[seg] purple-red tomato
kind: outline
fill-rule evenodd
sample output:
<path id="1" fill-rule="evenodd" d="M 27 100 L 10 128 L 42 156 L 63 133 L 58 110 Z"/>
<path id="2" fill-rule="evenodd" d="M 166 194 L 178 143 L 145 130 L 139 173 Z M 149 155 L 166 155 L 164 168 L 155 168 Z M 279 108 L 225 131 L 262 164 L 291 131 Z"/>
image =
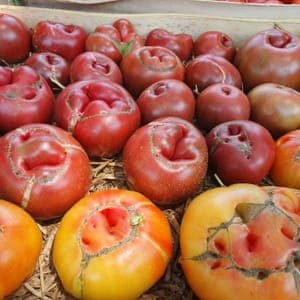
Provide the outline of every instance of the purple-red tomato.
<path id="1" fill-rule="evenodd" d="M 164 47 L 158 46 L 143 46 L 145 47 L 140 47 L 132 51 L 122 59 L 120 66 L 123 76 L 125 86 L 134 97 L 138 97 L 142 91 L 155 82 L 164 79 L 175 79 L 183 81 L 184 79 L 185 68 L 179 57 L 172 51 Z"/>
<path id="2" fill-rule="evenodd" d="M 223 183 L 227 185 L 235 183 L 249 183 L 258 184 L 268 175 L 274 160 L 275 154 L 275 143 L 269 131 L 259 124 L 249 120 L 235 120 L 222 123 L 212 128 L 206 137 L 206 141 L 208 147 L 210 167 L 219 177 Z"/>
<path id="3" fill-rule="evenodd" d="M 208 154 L 204 136 L 193 124 L 183 119 L 175 117 L 165 117 L 153 121 L 139 128 L 135 132 L 128 140 L 123 150 L 123 163 L 125 176 L 129 186 L 135 190 L 140 192 L 158 205 L 173 205 L 185 202 L 190 197 L 194 195 L 201 187 L 207 171 Z"/>
<path id="4" fill-rule="evenodd" d="M 145 46 L 160 46 L 165 47 L 175 52 L 178 57 L 183 61 L 187 61 L 191 58 L 193 51 L 193 42 L 194 44 L 193 38 L 190 34 L 184 33 L 174 33 L 162 28 L 156 28 L 147 33 L 145 44 Z"/>
<path id="5" fill-rule="evenodd" d="M 0 60 L 2 60 L 9 64 L 18 63 L 27 58 L 31 49 L 31 32 L 25 23 L 18 18 L 14 16 L 0 13 Z"/>
<path id="6" fill-rule="evenodd" d="M 154 83 L 148 87 L 141 93 L 136 102 L 139 107 L 141 113 L 142 119 L 143 124 L 147 123 L 161 117 L 166 117 L 170 116 L 179 117 L 191 122 L 192 122 L 194 117 L 195 111 L 195 97 L 191 89 L 182 81 L 174 79 L 164 79 Z"/>
<path id="7" fill-rule="evenodd" d="M 24 64 L 29 66 L 34 69 L 47 80 L 48 84 L 52 87 L 57 87 L 57 84 L 54 82 L 58 82 L 59 84 L 66 85 L 69 83 L 70 75 L 70 67 L 69 63 L 66 59 L 59 55 L 52 52 L 42 52 L 38 53 L 33 53 L 25 60 Z"/>
<path id="8" fill-rule="evenodd" d="M 76 56 L 85 51 L 85 42 L 88 34 L 84 28 L 78 25 L 66 24 L 58 22 L 50 21 L 39 21 L 33 29 L 32 40 L 33 47 L 36 52 L 53 52 L 63 57 L 68 61 L 72 61 Z"/>
<path id="9" fill-rule="evenodd" d="M 208 131 L 217 125 L 224 122 L 234 120 L 248 120 L 250 116 L 250 103 L 246 95 L 238 88 L 232 85 L 225 84 L 221 83 L 217 83 L 207 87 L 198 94 L 196 101 L 196 118 L 199 126 L 204 130 Z"/>
<path id="10" fill-rule="evenodd" d="M 31 214 L 34 218 L 46 220 L 61 216 L 69 208 L 86 194 L 91 184 L 92 172 L 88 157 L 80 144 L 67 132 L 62 129 L 52 125 L 35 123 L 22 126 L 3 135 L 0 139 L 0 198 L 7 200 L 19 205 Z"/>
<path id="11" fill-rule="evenodd" d="M 240 73 L 236 67 L 230 62 L 226 59 L 220 56 L 209 54 L 200 55 L 189 61 L 186 67 L 185 74 L 185 82 L 189 85 L 191 89 L 195 90 L 195 89 L 199 92 L 208 86 L 215 83 L 221 83 L 226 84 L 233 85 L 241 89 L 242 87 L 242 78 Z"/>
<path id="12" fill-rule="evenodd" d="M 75 58 L 71 64 L 70 72 L 70 76 L 71 82 L 87 80 L 96 79 L 107 79 L 122 85 L 123 81 L 122 74 L 120 69 L 116 62 L 106 55 L 102 54 L 102 53 L 90 51 L 87 51 L 81 54 L 80 54 Z"/>
<path id="13" fill-rule="evenodd" d="M 49 123 L 52 119 L 54 108 L 54 96 L 52 91 L 45 79 L 32 68 L 24 65 L 14 68 L 0 67 L 0 131 L 6 132 L 25 124 L 34 123 Z"/>
<path id="14" fill-rule="evenodd" d="M 196 56 L 204 54 L 210 54 L 220 56 L 225 58 L 230 61 L 233 61 L 236 53 L 236 46 L 234 40 L 227 34 L 223 32 L 219 31 L 206 31 L 197 37 L 194 43 L 194 55 Z"/>
<path id="15" fill-rule="evenodd" d="M 300 89 L 300 37 L 287 31 L 277 28 L 271 28 L 257 33 L 251 36 L 242 43 L 236 54 L 234 62 L 242 75 L 244 86 L 246 92 L 257 85 L 269 82 L 276 83 L 288 86 L 297 90 Z"/>
<path id="16" fill-rule="evenodd" d="M 67 86 L 58 96 L 56 100 L 55 111 L 55 120 L 59 126 L 70 132 L 81 144 L 87 152 L 90 157 L 111 157 L 120 152 L 130 135 L 140 126 L 141 118 L 139 109 L 135 101 L 125 88 L 118 84 L 108 80 L 90 80 L 86 81 L 78 81 Z"/>

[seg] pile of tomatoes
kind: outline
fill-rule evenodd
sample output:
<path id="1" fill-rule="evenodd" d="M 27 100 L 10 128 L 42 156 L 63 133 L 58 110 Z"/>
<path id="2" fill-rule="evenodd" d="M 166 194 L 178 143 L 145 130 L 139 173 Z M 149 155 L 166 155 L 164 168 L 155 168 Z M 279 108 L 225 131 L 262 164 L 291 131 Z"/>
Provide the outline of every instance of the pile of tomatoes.
<path id="1" fill-rule="evenodd" d="M 163 275 L 174 254 L 172 231 L 162 209 L 186 204 L 180 230 L 180 261 L 185 278 L 196 296 L 204 300 L 249 299 L 300 299 L 299 270 L 300 179 L 299 173 L 300 129 L 300 37 L 280 28 L 270 28 L 247 37 L 238 47 L 229 35 L 221 31 L 205 31 L 194 37 L 187 33 L 173 33 L 164 28 L 154 28 L 143 37 L 128 19 L 118 19 L 111 24 L 99 24 L 92 33 L 79 26 L 43 20 L 30 29 L 19 19 L 11 15 L 0 14 L 0 199 L 0 299 L 12 293 L 32 274 L 42 247 L 41 233 L 37 225 L 39 221 L 61 220 L 53 247 L 53 264 L 66 292 L 79 299 L 136 299 L 157 282 Z M 90 161 L 116 157 L 120 155 L 128 188 L 89 192 L 92 182 L 92 170 Z M 202 187 L 208 172 L 215 174 L 216 181 L 223 186 L 203 191 Z M 264 187 L 265 178 L 272 184 Z"/>

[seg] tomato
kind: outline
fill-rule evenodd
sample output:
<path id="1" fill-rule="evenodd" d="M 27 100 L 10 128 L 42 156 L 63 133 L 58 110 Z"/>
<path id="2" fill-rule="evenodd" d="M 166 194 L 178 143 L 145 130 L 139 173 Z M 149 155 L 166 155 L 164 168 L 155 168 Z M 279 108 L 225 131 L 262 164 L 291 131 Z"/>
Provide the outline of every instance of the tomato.
<path id="1" fill-rule="evenodd" d="M 33 53 L 25 60 L 24 64 L 31 67 L 46 79 L 49 85 L 54 88 L 58 86 L 55 82 L 57 82 L 62 85 L 68 85 L 70 78 L 70 67 L 69 63 L 66 59 L 59 55 L 51 52 L 42 52 L 38 53 Z"/>
<path id="2" fill-rule="evenodd" d="M 211 130 L 214 127 L 224 122 L 234 120 L 248 120 L 250 116 L 250 103 L 248 98 L 241 90 L 236 87 L 232 85 L 220 83 L 216 83 L 208 86 L 198 94 L 196 101 L 196 116 L 198 124 L 201 128 L 207 131 Z"/>
<path id="3" fill-rule="evenodd" d="M 91 80 L 87 81 L 78 81 L 67 86 L 57 97 L 54 114 L 57 125 L 70 132 L 82 145 L 90 157 L 112 157 L 121 151 L 126 141 L 136 129 L 140 126 L 141 118 L 139 109 L 135 101 L 125 88 L 118 84 L 108 80 Z"/>
<path id="4" fill-rule="evenodd" d="M 67 132 L 55 126 L 46 124 L 28 124 L 20 127 L 7 133 L 0 138 L 0 163 L 1 167 L 0 172 L 0 198 L 13 202 L 19 205 L 31 214 L 34 218 L 46 220 L 60 216 L 73 204 L 87 193 L 91 183 L 91 168 L 88 157 L 79 143 Z"/>
<path id="5" fill-rule="evenodd" d="M 33 47 L 36 52 L 53 52 L 65 58 L 66 60 L 71 61 L 78 55 L 85 51 L 85 42 L 88 34 L 84 28 L 80 26 L 76 25 L 60 23 L 61 22 L 47 21 L 48 20 L 38 22 L 33 29 L 32 40 Z"/>
<path id="6" fill-rule="evenodd" d="M 120 63 L 123 57 L 127 55 L 131 51 L 136 48 L 143 46 L 145 42 L 142 36 L 137 33 L 132 23 L 128 19 L 122 18 L 117 20 L 112 24 L 103 24 L 96 27 L 94 31 L 89 34 L 86 40 L 85 47 L 87 51 L 99 52 L 106 55 L 116 62 L 116 63 Z"/>
<path id="7" fill-rule="evenodd" d="M 234 40 L 227 34 L 223 32 L 213 30 L 215 31 L 206 31 L 199 35 L 196 39 L 194 43 L 194 52 L 195 56 L 206 54 L 210 54 L 220 56 L 225 58 L 230 61 L 233 61 L 236 53 L 236 46 Z"/>
<path id="8" fill-rule="evenodd" d="M 136 102 L 140 110 L 142 117 L 142 121 L 144 124 L 154 120 L 155 119 L 162 117 L 172 116 L 179 117 L 191 122 L 193 121 L 195 110 L 195 98 L 193 93 L 191 89 L 183 82 L 179 80 L 173 79 L 164 79 L 154 83 L 148 87 L 141 93 Z"/>
<path id="9" fill-rule="evenodd" d="M 249 99 L 251 107 L 251 119 L 256 122 L 259 123 L 269 130 L 275 138 L 276 138 L 292 130 L 298 129 L 300 126 L 300 93 L 293 89 L 279 84 L 271 83 L 264 83 L 258 85 L 249 91 L 247 95 Z"/>
<path id="10" fill-rule="evenodd" d="M 21 208 L 14 204 L 4 200 L 0 200 L 0 251 L 1 255 L 0 264 L 0 299 L 3 299 L 21 286 L 23 282 L 33 274 L 42 248 L 42 236 L 37 224 L 31 216 Z"/>
<path id="11" fill-rule="evenodd" d="M 123 83 L 122 73 L 118 65 L 109 57 L 99 52 L 95 52 L 87 51 L 77 56 L 73 61 L 71 65 L 70 74 L 71 80 L 72 82 L 79 81 L 95 79 L 107 79 L 115 82 L 119 84 Z"/>
<path id="12" fill-rule="evenodd" d="M 3 85 L 0 85 L 0 130 L 6 132 L 14 129 L 20 126 L 31 123 L 46 123 L 50 122 L 53 114 L 54 106 L 54 96 L 52 91 L 45 79 L 29 66 L 21 66 L 9 69 L 4 67 L 0 67 L 0 73 L 3 77 L 2 81 Z"/>
<path id="13" fill-rule="evenodd" d="M 275 185 L 285 186 L 287 187 L 300 189 L 300 165 L 299 161 L 300 141 L 300 131 L 299 129 L 293 130 L 283 135 L 276 140 L 276 149 L 274 162 L 270 171 L 270 176 Z"/>
<path id="14" fill-rule="evenodd" d="M 180 261 L 186 278 L 191 288 L 198 297 L 204 300 L 214 300 L 218 299 L 227 300 L 237 299 L 250 300 L 257 299 L 272 300 L 299 300 L 298 270 L 299 252 L 299 230 L 300 220 L 299 216 L 300 200 L 300 194 L 298 190 L 274 187 L 260 187 L 256 185 L 239 183 L 226 187 L 219 187 L 208 190 L 194 198 L 184 212 L 180 230 L 180 244 L 181 254 Z"/>
<path id="15" fill-rule="evenodd" d="M 6 63 L 11 64 L 17 63 L 21 62 L 28 56 L 31 49 L 31 33 L 27 25 L 23 21 L 16 17 L 11 15 L 0 13 L 0 59 L 5 61 Z"/>
<path id="16" fill-rule="evenodd" d="M 164 273 L 172 255 L 172 236 L 168 221 L 161 210 L 142 194 L 125 190 L 103 190 L 91 194 L 82 199 L 77 203 L 65 214 L 59 227 L 54 241 L 53 252 L 53 261 L 59 277 L 66 291 L 76 298 L 85 299 L 136 299 L 158 281 Z"/>
<path id="17" fill-rule="evenodd" d="M 274 160 L 275 154 L 275 143 L 269 131 L 258 123 L 248 120 L 235 120 L 222 123 L 212 128 L 206 137 L 209 154 L 209 160 L 211 168 L 220 178 L 224 184 L 241 183 L 253 183 L 258 184 L 268 175 Z"/>
<path id="18" fill-rule="evenodd" d="M 242 79 L 240 74 L 236 67 L 226 59 L 220 56 L 209 54 L 203 54 L 196 57 L 188 62 L 185 72 L 185 82 L 189 85 L 191 89 L 201 92 L 205 88 L 210 85 L 216 83 L 221 83 L 226 84 L 233 85 L 241 89 L 242 87 Z"/>
<path id="19" fill-rule="evenodd" d="M 183 81 L 184 79 L 185 67 L 177 55 L 172 51 L 164 47 L 158 46 L 144 46 L 131 51 L 129 54 L 124 57 L 120 65 L 123 76 L 125 86 L 134 97 L 138 97 L 142 91 L 155 82 L 164 79 L 175 79 Z"/>
<path id="20" fill-rule="evenodd" d="M 183 61 L 187 61 L 191 58 L 193 51 L 193 42 L 194 44 L 193 38 L 190 34 L 184 33 L 174 33 L 162 28 L 155 28 L 148 32 L 146 38 L 145 45 L 150 46 L 160 46 L 165 47 L 175 52 L 176 55 Z"/>
<path id="21" fill-rule="evenodd" d="M 128 185 L 133 189 L 142 193 L 156 204 L 161 205 L 173 205 L 185 202 L 188 198 L 192 196 L 200 189 L 207 172 L 207 148 L 204 137 L 200 131 L 191 123 L 183 119 L 176 117 L 164 117 L 153 121 L 139 128 L 135 132 L 128 140 L 123 150 L 123 166 L 124 172 Z"/>
<path id="22" fill-rule="evenodd" d="M 258 32 L 246 39 L 238 49 L 234 62 L 242 75 L 245 91 L 248 91 L 257 85 L 269 82 L 281 84 L 298 90 L 300 87 L 300 37 L 287 31 L 277 28 L 273 28 Z"/>

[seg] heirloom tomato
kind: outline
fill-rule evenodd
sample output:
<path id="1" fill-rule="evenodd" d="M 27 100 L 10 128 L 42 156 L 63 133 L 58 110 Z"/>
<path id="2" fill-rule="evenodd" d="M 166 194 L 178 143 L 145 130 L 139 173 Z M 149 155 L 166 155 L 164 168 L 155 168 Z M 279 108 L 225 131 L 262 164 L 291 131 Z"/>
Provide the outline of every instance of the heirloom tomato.
<path id="1" fill-rule="evenodd" d="M 51 121 L 54 109 L 54 95 L 51 89 L 45 79 L 31 67 L 23 65 L 15 68 L 0 67 L 0 131 L 7 132 L 25 124 L 36 123 L 47 123 Z"/>
<path id="2" fill-rule="evenodd" d="M 275 154 L 275 143 L 269 131 L 261 125 L 249 120 L 235 120 L 222 123 L 212 128 L 206 136 L 206 140 L 208 148 L 211 169 L 220 177 L 224 184 L 241 183 L 253 183 L 258 184 L 268 175 L 274 160 Z"/>
<path id="3" fill-rule="evenodd" d="M 31 32 L 25 23 L 18 18 L 14 16 L 6 14 L 0 13 L 0 60 L 4 61 L 8 64 L 12 64 L 21 62 L 28 57 L 31 48 Z"/>
<path id="4" fill-rule="evenodd" d="M 138 97 L 142 91 L 155 82 L 164 79 L 175 79 L 183 81 L 184 79 L 185 67 L 177 55 L 172 51 L 166 48 L 159 46 L 144 46 L 134 50 L 124 57 L 120 65 L 123 76 L 125 86 L 134 97 Z"/>
<path id="5" fill-rule="evenodd" d="M 102 299 L 136 299 L 153 285 L 163 276 L 172 256 L 173 244 L 171 230 L 167 219 L 161 210 L 142 194 L 133 191 L 112 189 L 94 192 L 79 201 L 65 214 L 59 227 L 54 241 L 53 252 L 53 259 L 55 268 L 65 290 L 76 298 L 81 299 L 97 300 Z"/>
<path id="6" fill-rule="evenodd" d="M 127 140 L 136 129 L 140 126 L 141 118 L 139 109 L 136 103 L 132 97 L 124 87 L 109 80 L 89 80 L 87 81 L 78 81 L 67 86 L 58 96 L 56 100 L 55 111 L 55 120 L 57 125 L 70 132 L 81 144 L 87 152 L 90 157 L 111 157 L 120 152 Z"/>
<path id="7" fill-rule="evenodd" d="M 4 200 L 0 200 L 0 299 L 2 299 L 21 287 L 22 283 L 31 276 L 35 269 L 42 247 L 42 236 L 37 224 L 31 216 L 21 208 L 14 204 Z"/>
<path id="8" fill-rule="evenodd" d="M 180 260 L 184 274 L 190 286 L 196 295 L 202 300 L 231 300 L 235 299 L 246 300 L 299 300 L 299 261 L 300 191 L 281 187 L 261 187 L 251 184 L 240 183 L 225 187 L 218 187 L 205 191 L 192 200 L 184 213 L 180 230 L 180 243 L 181 255 Z"/>
<path id="9" fill-rule="evenodd" d="M 200 131 L 191 123 L 181 118 L 175 117 L 164 117 L 155 120 L 139 128 L 135 132 L 128 140 L 123 150 L 123 166 L 126 179 L 129 186 L 135 190 L 142 193 L 156 204 L 161 205 L 173 205 L 185 202 L 188 198 L 192 196 L 200 189 L 207 172 L 207 148 L 204 137 Z"/>
<path id="10" fill-rule="evenodd" d="M 92 174 L 90 163 L 87 155 L 79 143 L 67 132 L 62 129 L 52 125 L 35 123 L 22 126 L 3 135 L 0 139 L 0 198 L 4 199 L 17 204 L 30 213 L 34 218 L 46 220 L 61 216 L 70 206 L 86 194 L 90 186 Z"/>

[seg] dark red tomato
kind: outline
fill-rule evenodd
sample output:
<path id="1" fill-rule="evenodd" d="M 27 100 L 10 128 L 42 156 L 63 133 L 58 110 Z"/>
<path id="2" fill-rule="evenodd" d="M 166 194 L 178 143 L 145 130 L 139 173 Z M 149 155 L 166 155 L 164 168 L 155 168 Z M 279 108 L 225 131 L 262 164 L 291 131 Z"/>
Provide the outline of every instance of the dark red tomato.
<path id="1" fill-rule="evenodd" d="M 58 96 L 56 100 L 55 111 L 55 119 L 58 125 L 73 134 L 76 139 L 80 142 L 90 157 L 111 157 L 118 153 L 122 150 L 125 143 L 130 136 L 140 125 L 140 111 L 135 101 L 125 88 L 118 84 L 108 80 L 90 80 L 88 81 L 78 81 L 67 86 Z"/>
<path id="2" fill-rule="evenodd" d="M 199 55 L 193 59 L 187 64 L 185 72 L 185 82 L 189 85 L 191 89 L 201 92 L 205 88 L 210 85 L 216 83 L 221 83 L 226 84 L 233 85 L 241 89 L 242 87 L 242 79 L 240 74 L 237 68 L 231 63 L 226 59 L 220 56 L 213 55 L 209 54 L 202 54 L 204 55 Z"/>
<path id="3" fill-rule="evenodd" d="M 165 47 L 175 52 L 175 53 L 182 61 L 186 61 L 190 59 L 192 55 L 193 51 L 193 42 L 194 44 L 193 38 L 190 34 L 182 33 L 178 33 L 176 34 L 161 28 L 157 28 L 152 30 L 147 34 L 146 38 L 145 45 L 150 46 L 160 46 Z"/>
<path id="4" fill-rule="evenodd" d="M 164 47 L 156 46 L 143 46 L 145 47 L 140 47 L 132 51 L 124 57 L 120 65 L 121 70 L 123 74 L 124 85 L 133 96 L 138 97 L 142 91 L 155 82 L 164 79 L 175 79 L 183 81 L 184 77 L 185 67 L 177 55 L 172 51 Z"/>
<path id="5" fill-rule="evenodd" d="M 66 60 L 71 61 L 78 55 L 85 51 L 85 42 L 87 37 L 87 33 L 85 29 L 78 25 L 66 24 L 50 21 L 39 21 L 35 26 L 33 32 L 32 39 L 33 47 L 36 52 L 53 52 L 65 58 Z"/>
<path id="6" fill-rule="evenodd" d="M 217 125 L 224 122 L 234 120 L 245 120 L 249 119 L 250 115 L 250 104 L 249 100 L 245 94 L 239 89 L 235 86 L 221 83 L 217 83 L 207 87 L 201 92 L 198 95 L 196 101 L 196 116 L 199 126 L 203 129 L 207 131 L 211 129 Z"/>
<path id="7" fill-rule="evenodd" d="M 71 65 L 70 74 L 71 82 L 80 81 L 94 79 L 107 79 L 122 85 L 123 81 L 121 70 L 118 65 L 109 57 L 99 52 L 95 52 L 87 51 L 77 56 L 73 61 Z"/>
<path id="8" fill-rule="evenodd" d="M 277 28 L 272 28 L 257 33 L 251 36 L 246 40 L 242 44 L 238 50 L 235 59 L 235 64 L 239 70 L 243 78 L 244 87 L 246 92 L 257 85 L 269 82 L 281 84 L 298 90 L 300 89 L 300 37 L 287 31 Z"/>
<path id="9" fill-rule="evenodd" d="M 87 193 L 91 183 L 91 168 L 88 157 L 79 143 L 67 132 L 53 125 L 36 123 L 22 126 L 3 135 L 0 139 L 0 197 L 19 205 L 31 214 L 34 218 L 41 219 L 51 219 L 60 216 L 76 202 Z"/>
<path id="10" fill-rule="evenodd" d="M 159 205 L 173 205 L 181 203 L 185 201 L 199 190 L 207 172 L 207 147 L 202 133 L 191 123 L 183 119 L 175 117 L 165 117 L 153 121 L 136 130 L 134 134 L 128 139 L 123 151 L 123 162 L 125 177 L 130 187 L 143 194 L 155 203 Z"/>
<path id="11" fill-rule="evenodd" d="M 142 36 L 137 33 L 133 25 L 129 20 L 123 18 L 117 20 L 112 24 L 103 24 L 96 27 L 94 32 L 90 33 L 87 38 L 85 47 L 87 51 L 99 52 L 104 54 L 111 58 L 117 63 L 121 61 L 124 56 L 134 49 L 143 46 L 145 42 Z"/>
<path id="12" fill-rule="evenodd" d="M 42 52 L 38 53 L 32 53 L 24 63 L 24 64 L 29 66 L 34 69 L 47 80 L 48 84 L 52 87 L 57 87 L 56 82 L 63 85 L 67 85 L 69 82 L 70 72 L 70 68 L 69 63 L 66 59 L 59 55 L 51 52 Z"/>
<path id="13" fill-rule="evenodd" d="M 52 91 L 45 79 L 29 66 L 20 66 L 12 70 L 10 68 L 0 67 L 0 79 L 2 76 L 2 86 L 0 83 L 0 131 L 6 132 L 25 124 L 34 123 L 47 123 L 51 121 L 54 108 L 54 96 Z"/>
<path id="14" fill-rule="evenodd" d="M 193 93 L 191 89 L 183 82 L 179 80 L 173 79 L 165 79 L 156 82 L 151 85 L 142 92 L 136 102 L 139 107 L 141 113 L 142 119 L 143 124 L 147 123 L 161 117 L 169 117 L 167 116 L 179 117 L 191 122 L 192 122 L 194 117 L 195 111 L 195 98 Z"/>
<path id="15" fill-rule="evenodd" d="M 259 124 L 249 120 L 235 120 L 222 123 L 214 127 L 206 136 L 206 140 L 209 152 L 209 159 L 212 170 L 217 174 L 224 184 L 228 185 L 235 183 L 251 183 L 256 184 L 260 183 L 269 172 L 274 160 L 275 154 L 275 143 L 269 131 Z"/>
<path id="16" fill-rule="evenodd" d="M 197 37 L 194 43 L 194 52 L 195 56 L 206 54 L 210 54 L 220 56 L 225 58 L 230 61 L 233 61 L 234 57 L 236 53 L 236 46 L 234 40 L 227 34 L 223 32 L 219 31 L 206 31 Z"/>
<path id="17" fill-rule="evenodd" d="M 14 16 L 0 13 L 0 59 L 4 61 L 9 64 L 18 63 L 25 59 L 28 56 L 31 49 L 31 33 L 28 27 L 18 18 Z"/>

